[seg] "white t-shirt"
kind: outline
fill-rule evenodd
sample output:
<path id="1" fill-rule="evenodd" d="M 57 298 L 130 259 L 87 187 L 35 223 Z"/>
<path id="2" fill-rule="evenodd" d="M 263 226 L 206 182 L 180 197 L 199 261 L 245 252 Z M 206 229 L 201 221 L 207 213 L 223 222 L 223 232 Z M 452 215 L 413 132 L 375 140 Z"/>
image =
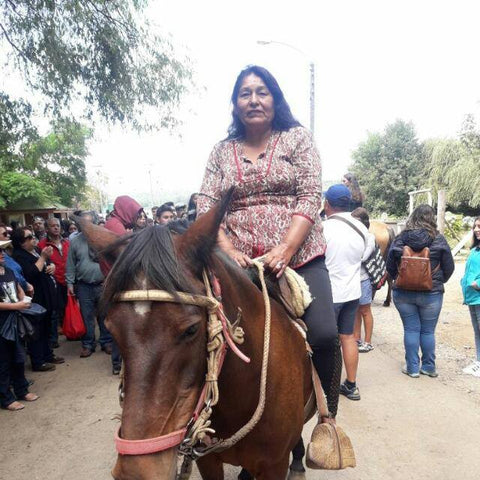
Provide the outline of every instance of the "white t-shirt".
<path id="1" fill-rule="evenodd" d="M 361 295 L 360 276 L 361 262 L 369 257 L 373 249 L 368 238 L 369 233 L 366 227 L 359 221 L 351 216 L 350 212 L 343 212 L 334 214 L 344 218 L 354 225 L 362 232 L 365 237 L 366 241 L 350 226 L 342 221 L 331 218 L 323 223 L 325 237 L 327 245 L 325 256 L 327 266 L 329 273 L 332 289 L 333 303 L 342 303 L 358 299 Z"/>

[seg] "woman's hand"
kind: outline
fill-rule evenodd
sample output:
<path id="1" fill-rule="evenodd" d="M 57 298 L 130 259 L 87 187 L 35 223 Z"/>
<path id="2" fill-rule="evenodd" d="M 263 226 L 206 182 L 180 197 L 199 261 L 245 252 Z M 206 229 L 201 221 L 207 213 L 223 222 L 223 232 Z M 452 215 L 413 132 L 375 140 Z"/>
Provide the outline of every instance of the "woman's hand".
<path id="1" fill-rule="evenodd" d="M 285 243 L 282 242 L 271 250 L 265 256 L 263 261 L 265 266 L 275 273 L 277 278 L 280 278 L 283 274 L 291 259 L 294 253 L 290 247 Z"/>
<path id="2" fill-rule="evenodd" d="M 41 256 L 46 260 L 50 258 L 53 252 L 53 247 L 51 246 L 46 246 L 41 252 Z"/>
<path id="3" fill-rule="evenodd" d="M 20 310 L 29 309 L 31 306 L 31 302 L 29 302 L 21 300 L 21 301 L 15 303 L 15 308 L 16 310 Z"/>
<path id="4" fill-rule="evenodd" d="M 230 248 L 232 249 L 224 250 L 227 255 L 237 263 L 240 267 L 245 268 L 246 268 L 252 265 L 252 260 L 245 254 L 234 248 Z"/>
<path id="5" fill-rule="evenodd" d="M 53 275 L 55 271 L 55 264 L 51 263 L 46 268 L 46 273 L 50 275 Z"/>

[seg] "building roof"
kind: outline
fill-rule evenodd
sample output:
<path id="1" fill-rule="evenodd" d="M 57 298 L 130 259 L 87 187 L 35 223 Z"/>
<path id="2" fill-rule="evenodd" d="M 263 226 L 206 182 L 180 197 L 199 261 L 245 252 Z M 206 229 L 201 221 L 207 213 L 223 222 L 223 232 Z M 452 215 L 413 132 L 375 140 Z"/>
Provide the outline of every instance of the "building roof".
<path id="1" fill-rule="evenodd" d="M 68 207 L 56 202 L 40 202 L 28 199 L 24 199 L 17 202 L 10 204 L 5 208 L 0 209 L 0 212 L 29 212 L 52 211 L 70 211 L 74 209 Z"/>

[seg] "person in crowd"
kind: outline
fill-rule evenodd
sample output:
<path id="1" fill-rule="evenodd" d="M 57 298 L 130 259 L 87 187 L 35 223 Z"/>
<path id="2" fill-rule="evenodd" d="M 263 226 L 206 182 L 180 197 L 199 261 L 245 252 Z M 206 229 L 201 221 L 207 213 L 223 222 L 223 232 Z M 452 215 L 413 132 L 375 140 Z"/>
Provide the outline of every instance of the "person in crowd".
<path id="1" fill-rule="evenodd" d="M 215 204 L 230 187 L 235 186 L 237 190 L 226 215 L 226 225 L 219 230 L 219 247 L 241 267 L 249 267 L 252 258 L 264 256 L 265 267 L 277 276 L 281 276 L 288 265 L 305 278 L 314 299 L 303 319 L 308 327 L 308 339 L 313 350 L 313 361 L 327 396 L 329 409 L 333 418 L 337 413 L 341 367 L 341 358 L 329 279 L 324 256 L 326 246 L 318 216 L 321 200 L 320 159 L 311 133 L 294 118 L 277 81 L 264 67 L 251 66 L 241 71 L 232 91 L 232 122 L 228 130 L 228 137 L 215 146 L 209 158 L 197 203 L 199 215 L 203 214 Z"/>
<path id="2" fill-rule="evenodd" d="M 324 208 L 327 220 L 324 224 L 324 233 L 327 245 L 326 252 L 326 265 L 330 276 L 335 313 L 343 354 L 346 373 L 346 380 L 340 385 L 340 393 L 351 400 L 360 400 L 360 393 L 356 381 L 358 366 L 358 347 L 354 333 L 355 318 L 358 308 L 361 295 L 361 263 L 369 257 L 375 248 L 374 238 L 370 237 L 367 228 L 350 214 L 351 196 L 350 190 L 344 184 L 338 184 L 330 187 L 325 194 Z"/>
<path id="3" fill-rule="evenodd" d="M 142 209 L 142 211 L 138 216 L 135 222 L 134 229 L 132 230 L 137 231 L 144 229 L 147 225 L 147 217 L 144 211 Z"/>
<path id="4" fill-rule="evenodd" d="M 75 222 L 70 222 L 68 226 L 67 233 L 67 237 L 70 242 L 79 232 L 77 226 Z"/>
<path id="5" fill-rule="evenodd" d="M 58 328 L 63 320 L 67 299 L 67 287 L 65 279 L 66 263 L 68 255 L 69 243 L 68 239 L 62 238 L 60 220 L 54 217 L 50 217 L 46 222 L 47 228 L 47 237 L 42 239 L 38 244 L 40 251 L 50 245 L 53 249 L 50 259 L 55 266 L 54 276 L 57 284 L 57 308 L 52 314 L 51 329 L 49 339 L 52 348 L 58 348 Z"/>
<path id="6" fill-rule="evenodd" d="M 342 183 L 349 188 L 352 198 L 350 208 L 350 212 L 357 208 L 362 207 L 365 199 L 364 195 L 360 188 L 359 184 L 355 176 L 351 173 L 346 173 L 342 179 Z"/>
<path id="7" fill-rule="evenodd" d="M 34 219 L 32 226 L 34 234 L 38 241 L 46 237 L 45 219 L 41 217 L 37 216 Z"/>
<path id="8" fill-rule="evenodd" d="M 472 245 L 465 268 L 465 273 L 461 281 L 464 303 L 468 306 L 474 333 L 476 353 L 476 360 L 470 365 L 464 368 L 462 372 L 472 375 L 476 377 L 480 377 L 480 216 L 475 218 L 473 226 L 473 238 Z"/>
<path id="9" fill-rule="evenodd" d="M 102 350 L 108 354 L 112 354 L 112 337 L 104 324 L 104 317 L 97 314 L 98 304 L 101 296 L 104 278 L 96 253 L 89 247 L 85 235 L 80 231 L 70 242 L 66 268 L 65 278 L 67 286 L 68 294 L 78 296 L 81 312 L 86 329 L 86 333 L 82 338 L 82 348 L 80 354 L 81 359 L 90 357 L 95 350 L 97 344 L 95 336 L 95 319 L 96 317 L 100 332 L 99 342 Z M 80 211 L 76 214 L 96 224 L 96 214 L 92 212 Z"/>
<path id="10" fill-rule="evenodd" d="M 146 224 L 146 215 L 142 207 L 135 200 L 128 196 L 119 196 L 115 201 L 113 210 L 105 226 L 105 228 L 119 235 L 125 235 L 133 231 L 145 228 Z M 112 347 L 111 351 L 112 371 L 113 375 L 118 375 L 121 370 L 122 358 L 117 343 L 112 336 Z M 110 265 L 106 262 L 102 262 L 101 265 L 103 274 L 107 275 L 110 269 Z"/>
<path id="11" fill-rule="evenodd" d="M 105 226 L 109 230 L 119 234 L 120 235 L 133 231 L 135 227 L 137 219 L 144 213 L 142 206 L 135 200 L 129 196 L 124 195 L 116 198 L 114 204 L 114 209 L 110 214 Z"/>
<path id="12" fill-rule="evenodd" d="M 18 332 L 13 337 L 1 333 L 12 312 L 27 309 L 32 305 L 24 298 L 25 294 L 18 282 L 13 271 L 7 267 L 4 261 L 6 257 L 5 248 L 10 245 L 10 240 L 0 239 L 0 407 L 10 411 L 17 411 L 23 409 L 24 405 L 17 400 L 29 402 L 35 401 L 40 397 L 28 390 L 29 383 L 25 377 L 25 350 L 20 338 L 18 338 Z"/>
<path id="13" fill-rule="evenodd" d="M 371 308 L 371 304 L 373 295 L 372 286 L 368 273 L 362 263 L 360 275 L 361 283 L 361 295 L 359 301 L 359 305 L 355 319 L 354 335 L 358 345 L 358 352 L 367 353 L 374 349 L 372 342 L 373 326 L 374 322 L 373 315 Z M 370 225 L 369 216 L 367 210 L 362 207 L 357 207 L 352 213 L 352 217 L 362 222 L 368 231 Z M 369 232 L 368 237 L 369 244 L 375 244 L 375 236 Z M 364 341 L 361 340 L 362 322 L 364 327 Z"/>
<path id="14" fill-rule="evenodd" d="M 444 285 L 454 272 L 454 262 L 449 245 L 444 237 L 437 230 L 435 213 L 432 207 L 428 205 L 419 205 L 412 213 L 407 221 L 405 230 L 396 237 L 390 248 L 387 259 L 387 270 L 391 277 L 396 280 L 398 273 L 398 266 L 401 260 L 404 246 L 409 246 L 414 252 L 419 252 L 428 246 L 431 266 L 433 289 L 429 291 L 416 291 L 401 289 L 394 284 L 393 291 L 393 300 L 402 320 L 404 331 L 404 341 L 406 365 L 401 372 L 413 378 L 418 378 L 420 374 L 437 377 L 435 349 L 435 330 L 441 310 L 443 301 Z M 422 353 L 421 361 L 419 355 L 419 348 Z"/>
<path id="15" fill-rule="evenodd" d="M 159 225 L 164 225 L 175 219 L 175 210 L 172 206 L 165 204 L 164 204 L 158 208 L 156 212 L 157 217 L 156 218 L 156 223 Z"/>
<path id="16" fill-rule="evenodd" d="M 57 285 L 54 277 L 55 265 L 50 261 L 53 251 L 53 247 L 47 246 L 39 252 L 36 247 L 38 242 L 31 229 L 23 227 L 12 232 L 13 257 L 22 268 L 27 281 L 33 285 L 34 290 L 33 301 L 46 309 L 46 313 L 40 318 L 34 317 L 37 338 L 29 340 L 28 347 L 33 371 L 47 371 L 54 370 L 56 364 L 64 363 L 64 359 L 54 354 L 49 342 L 52 314 L 57 308 Z"/>
<path id="17" fill-rule="evenodd" d="M 152 218 L 154 221 L 155 223 L 156 217 L 156 213 L 158 208 L 159 208 L 158 206 L 154 206 L 151 208 Z"/>
<path id="18" fill-rule="evenodd" d="M 177 219 L 181 219 L 185 217 L 187 212 L 187 205 L 183 203 L 179 203 L 175 204 L 175 209 L 176 217 Z"/>
<path id="19" fill-rule="evenodd" d="M 193 193 L 190 197 L 188 204 L 187 211 L 187 218 L 189 222 L 191 222 L 195 221 L 197 214 L 197 201 L 198 193 Z"/>
<path id="20" fill-rule="evenodd" d="M 4 256 L 5 266 L 14 272 L 16 280 L 19 284 L 24 292 L 31 297 L 33 297 L 34 291 L 33 286 L 25 280 L 21 266 L 11 257 L 13 248 L 11 242 L 4 247 Z M 5 224 L 0 223 L 0 241 L 10 241 L 10 233 Z"/>

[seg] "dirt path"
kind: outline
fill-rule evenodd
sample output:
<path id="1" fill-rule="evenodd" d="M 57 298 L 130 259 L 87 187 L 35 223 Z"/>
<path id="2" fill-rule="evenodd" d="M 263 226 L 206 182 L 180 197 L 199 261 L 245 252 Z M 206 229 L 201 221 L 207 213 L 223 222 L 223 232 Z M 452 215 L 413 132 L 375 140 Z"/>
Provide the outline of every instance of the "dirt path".
<path id="1" fill-rule="evenodd" d="M 367 354 L 362 354 L 358 382 L 362 397 L 360 402 L 352 402 L 342 397 L 339 412 L 339 422 L 349 433 L 355 446 L 358 468 L 340 472 L 308 471 L 307 479 L 369 480 L 398 479 L 432 480 L 477 479 L 480 471 L 480 456 L 477 451 L 480 440 L 480 379 L 461 374 L 461 369 L 474 356 L 473 335 L 467 310 L 461 303 L 458 283 L 464 265 L 458 265 L 455 277 L 449 282 L 437 333 L 437 364 L 440 375 L 438 379 L 425 378 L 413 379 L 399 373 L 403 362 L 402 327 L 395 308 L 382 308 L 383 290 L 374 306 L 375 325 L 374 338 L 375 350 Z M 15 413 L 0 411 L 0 479 L 23 480 L 106 480 L 111 478 L 109 472 L 116 459 L 111 436 L 119 423 L 111 418 L 120 411 L 116 394 L 118 379 L 110 374 L 109 357 L 100 351 L 87 359 L 79 359 L 79 343 L 63 341 L 58 353 L 66 357 L 68 363 L 59 366 L 55 372 L 41 373 L 27 372 L 27 377 L 36 380 L 32 390 L 42 396 L 40 400 Z M 236 479 L 238 468 L 226 467 L 226 480 Z M 303 437 L 308 441 L 312 424 L 308 424 Z M 197 472 L 192 478 L 200 479 Z"/>

